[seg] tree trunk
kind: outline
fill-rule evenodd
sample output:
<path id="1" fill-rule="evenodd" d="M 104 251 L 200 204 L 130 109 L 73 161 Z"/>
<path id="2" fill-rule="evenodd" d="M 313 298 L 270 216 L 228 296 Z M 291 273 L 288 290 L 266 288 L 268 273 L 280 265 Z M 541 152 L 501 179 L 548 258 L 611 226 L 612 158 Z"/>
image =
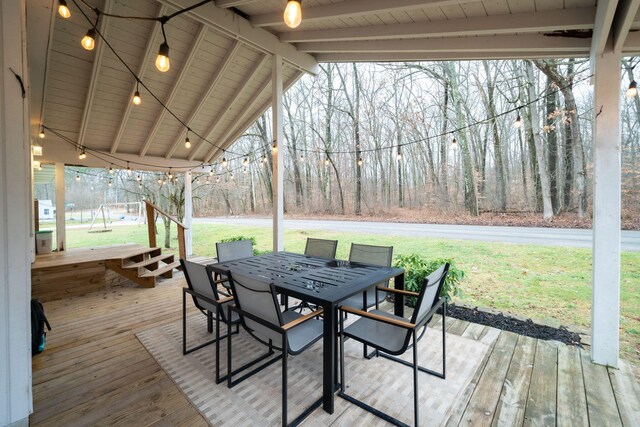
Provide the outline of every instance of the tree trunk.
<path id="1" fill-rule="evenodd" d="M 496 187 L 496 192 L 498 199 L 499 212 L 506 212 L 506 184 L 504 176 L 504 167 L 501 144 L 496 116 L 495 97 L 494 99 L 495 88 L 495 84 L 491 75 L 488 61 L 483 61 L 485 71 L 487 80 L 487 100 L 488 114 L 492 131 L 494 156 L 495 162 Z"/>
<path id="2" fill-rule="evenodd" d="M 557 164 L 558 148 L 558 140 L 556 131 L 550 130 L 547 135 L 548 158 L 550 181 L 550 192 L 553 210 L 555 214 L 559 213 L 559 209 L 560 205 L 559 201 L 558 182 L 558 168 Z M 547 78 L 546 111 L 546 121 L 547 126 L 553 125 L 554 121 L 553 117 L 557 107 L 557 92 L 552 86 L 552 81 L 548 76 Z"/>

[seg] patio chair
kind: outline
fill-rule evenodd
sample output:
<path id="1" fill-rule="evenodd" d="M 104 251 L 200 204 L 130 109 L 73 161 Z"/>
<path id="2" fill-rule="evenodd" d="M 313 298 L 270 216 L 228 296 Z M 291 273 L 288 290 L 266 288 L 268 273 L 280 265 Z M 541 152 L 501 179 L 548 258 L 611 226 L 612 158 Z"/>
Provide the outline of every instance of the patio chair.
<path id="1" fill-rule="evenodd" d="M 287 426 L 287 377 L 288 373 L 287 366 L 288 356 L 300 354 L 321 338 L 323 333 L 323 321 L 315 318 L 322 313 L 322 309 L 304 315 L 291 311 L 281 311 L 273 284 L 268 284 L 257 280 L 252 277 L 238 274 L 230 274 L 229 278 L 236 301 L 235 305 L 229 306 L 230 312 L 235 312 L 240 315 L 242 327 L 255 339 L 269 348 L 268 354 L 273 354 L 273 350 L 280 351 L 280 354 L 234 381 L 233 375 L 253 364 L 261 358 L 252 361 L 238 369 L 232 371 L 232 343 L 229 324 L 228 341 L 228 365 L 227 383 L 230 388 L 280 359 L 282 360 L 282 425 Z M 297 425 L 322 403 L 321 397 L 293 421 L 290 425 Z"/>
<path id="2" fill-rule="evenodd" d="M 183 288 L 182 319 L 182 326 L 183 338 L 182 343 L 183 351 L 183 355 L 193 352 L 211 344 L 216 344 L 216 383 L 220 383 L 225 377 L 220 378 L 219 359 L 220 361 L 219 341 L 227 336 L 220 336 L 220 322 L 232 324 L 236 326 L 235 334 L 239 331 L 239 316 L 235 313 L 230 318 L 225 308 L 233 299 L 233 297 L 227 296 L 220 297 L 217 288 L 217 284 L 213 279 L 212 272 L 208 271 L 206 266 L 186 260 L 179 259 L 183 269 L 188 288 Z M 207 317 L 207 331 L 212 334 L 213 324 L 213 315 L 215 312 L 216 320 L 216 338 L 187 349 L 187 336 L 186 304 L 187 294 L 191 295 L 195 306 L 201 312 Z"/>
<path id="3" fill-rule="evenodd" d="M 217 262 L 221 263 L 233 261 L 244 258 L 248 258 L 254 256 L 252 241 L 248 239 L 228 242 L 217 242 L 216 246 Z M 227 280 L 222 280 L 221 284 L 230 291 L 230 286 Z M 220 274 L 216 273 L 215 277 L 217 281 L 221 280 Z"/>
<path id="4" fill-rule="evenodd" d="M 344 339 L 348 337 L 367 345 L 375 348 L 374 356 L 381 356 L 413 368 L 414 406 L 414 425 L 417 427 L 419 422 L 419 414 L 418 371 L 424 372 L 445 379 L 446 349 L 445 334 L 446 304 L 445 299 L 440 296 L 450 265 L 446 263 L 425 279 L 422 289 L 419 293 L 388 288 L 382 290 L 395 293 L 397 297 L 412 296 L 417 297 L 417 302 L 412 316 L 410 320 L 379 310 L 365 311 L 343 305 L 340 310 L 345 313 L 351 313 L 361 317 L 345 329 L 343 315 L 339 316 L 340 320 L 340 368 L 341 388 L 339 392 L 340 396 L 390 423 L 400 426 L 406 425 L 397 419 L 345 393 L 346 379 L 344 372 Z M 442 305 L 442 372 L 437 372 L 418 365 L 418 352 L 417 343 L 424 334 L 431 318 Z M 413 348 L 413 358 L 411 362 L 395 357 L 404 354 L 409 348 Z"/>
<path id="5" fill-rule="evenodd" d="M 334 259 L 336 253 L 338 242 L 337 240 L 331 240 L 312 238 L 307 238 L 304 254 L 308 256 L 329 259 Z"/>
<path id="6" fill-rule="evenodd" d="M 352 262 L 369 264 L 386 267 L 390 267 L 392 263 L 393 251 L 393 247 L 379 246 L 352 243 L 349 256 L 349 261 Z M 369 288 L 362 294 L 355 295 L 344 300 L 342 304 L 352 307 L 363 309 L 369 308 L 374 306 L 378 303 L 383 302 L 386 296 L 384 292 L 376 293 L 376 286 L 383 285 L 388 286 L 388 283 L 380 283 Z M 366 308 L 364 305 L 364 299 L 366 293 Z"/>

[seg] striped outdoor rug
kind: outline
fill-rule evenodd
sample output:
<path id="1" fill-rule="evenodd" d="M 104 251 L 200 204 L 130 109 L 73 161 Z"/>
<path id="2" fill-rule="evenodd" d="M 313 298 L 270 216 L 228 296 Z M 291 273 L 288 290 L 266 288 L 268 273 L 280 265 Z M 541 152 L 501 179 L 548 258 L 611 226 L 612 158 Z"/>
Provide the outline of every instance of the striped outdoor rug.
<path id="1" fill-rule="evenodd" d="M 137 333 L 137 337 L 159 364 L 206 419 L 214 426 L 275 426 L 281 424 L 281 361 L 276 363 L 231 389 L 226 388 L 226 383 L 215 385 L 215 346 L 211 345 L 186 356 L 181 353 L 181 322 L 175 322 Z M 412 369 L 383 358 L 362 359 L 362 346 L 350 339 L 345 344 L 345 368 L 349 394 L 410 424 L 413 420 Z M 419 373 L 421 426 L 442 426 L 479 367 L 489 348 L 486 344 L 447 333 L 447 379 L 443 380 L 424 373 Z M 320 341 L 300 355 L 289 357 L 289 422 L 313 402 L 321 397 L 322 345 Z M 304 426 L 323 426 L 386 425 L 380 419 L 336 396 L 334 414 L 330 415 L 319 408 L 305 420 Z M 422 366 L 441 370 L 441 330 L 429 330 L 419 343 L 419 357 Z M 264 347 L 241 329 L 240 335 L 233 335 L 234 368 L 265 351 Z M 188 345 L 211 337 L 206 332 L 205 316 L 198 315 L 188 318 L 189 336 Z M 226 341 L 221 346 L 221 376 L 226 373 Z M 408 361 L 412 352 L 408 351 L 405 357 Z"/>

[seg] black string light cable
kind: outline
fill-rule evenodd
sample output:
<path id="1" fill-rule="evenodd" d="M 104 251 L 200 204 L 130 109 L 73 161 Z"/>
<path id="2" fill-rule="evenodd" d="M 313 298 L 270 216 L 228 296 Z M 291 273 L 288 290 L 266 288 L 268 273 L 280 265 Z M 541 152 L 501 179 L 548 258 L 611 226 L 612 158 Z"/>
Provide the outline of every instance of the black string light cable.
<path id="1" fill-rule="evenodd" d="M 181 14 L 192 10 L 211 2 L 213 0 L 205 0 L 183 9 L 178 10 L 172 14 L 154 18 L 137 16 L 125 16 L 106 13 L 92 6 L 84 0 L 72 0 L 73 3 L 84 17 L 92 26 L 91 31 L 98 35 L 114 55 L 134 78 L 138 84 L 144 88 L 161 106 L 165 110 L 175 119 L 188 131 L 201 140 L 218 149 L 223 148 L 209 140 L 199 133 L 190 128 L 188 124 L 177 115 L 143 82 L 103 35 L 97 27 L 97 19 L 95 25 L 91 19 L 80 6 L 79 1 L 88 8 L 92 10 L 98 17 L 102 15 L 108 17 L 126 19 L 138 20 L 142 19 L 147 20 L 153 20 L 159 22 L 161 26 L 164 40 L 159 53 L 165 53 L 168 60 L 168 46 L 166 36 L 164 30 L 164 25 L 171 19 Z M 242 154 L 226 150 L 231 154 L 238 155 Z M 161 57 L 159 55 L 156 61 Z"/>

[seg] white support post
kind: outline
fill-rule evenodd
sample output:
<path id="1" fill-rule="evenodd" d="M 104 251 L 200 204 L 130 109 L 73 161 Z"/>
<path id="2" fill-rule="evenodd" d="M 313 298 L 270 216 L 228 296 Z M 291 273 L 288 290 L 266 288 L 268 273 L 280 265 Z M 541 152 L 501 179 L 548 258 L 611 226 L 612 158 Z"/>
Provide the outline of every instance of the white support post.
<path id="1" fill-rule="evenodd" d="M 64 171 L 65 167 L 64 163 L 56 162 L 55 167 L 56 202 L 56 248 L 58 252 L 66 250 L 66 227 L 65 204 L 65 184 Z"/>
<path id="2" fill-rule="evenodd" d="M 184 224 L 187 229 L 185 231 L 185 239 L 186 255 L 187 257 L 193 255 L 192 246 L 192 217 L 193 213 L 192 194 L 192 181 L 191 183 L 192 176 L 191 171 L 185 172 L 184 183 L 185 210 L 184 213 Z"/>
<path id="3" fill-rule="evenodd" d="M 3 0 L 0 4 L 0 142 L 0 425 L 28 425 L 28 417 L 32 410 L 31 347 L 31 320 L 30 311 L 31 281 L 30 268 L 33 246 L 33 236 L 31 228 L 31 162 L 29 137 L 28 98 L 23 98 L 20 84 L 10 69 L 19 75 L 28 89 L 28 72 L 26 47 L 25 0 Z"/>
<path id="4" fill-rule="evenodd" d="M 283 94 L 283 64 L 281 55 L 274 55 L 273 60 L 272 83 L 272 95 L 273 143 L 275 148 L 272 150 L 273 160 L 272 188 L 273 196 L 273 252 L 284 250 L 283 241 L 283 205 L 284 201 L 283 196 L 283 149 L 282 144 L 284 143 L 283 122 L 283 104 L 282 100 Z"/>
<path id="5" fill-rule="evenodd" d="M 620 116 L 621 54 L 612 52 L 610 39 L 604 54 L 595 56 L 594 153 L 594 196 L 593 219 L 593 282 L 592 305 L 592 324 L 591 328 L 592 340 L 591 355 L 592 361 L 599 364 L 617 367 L 619 351 L 620 262 L 621 196 L 621 147 Z"/>

